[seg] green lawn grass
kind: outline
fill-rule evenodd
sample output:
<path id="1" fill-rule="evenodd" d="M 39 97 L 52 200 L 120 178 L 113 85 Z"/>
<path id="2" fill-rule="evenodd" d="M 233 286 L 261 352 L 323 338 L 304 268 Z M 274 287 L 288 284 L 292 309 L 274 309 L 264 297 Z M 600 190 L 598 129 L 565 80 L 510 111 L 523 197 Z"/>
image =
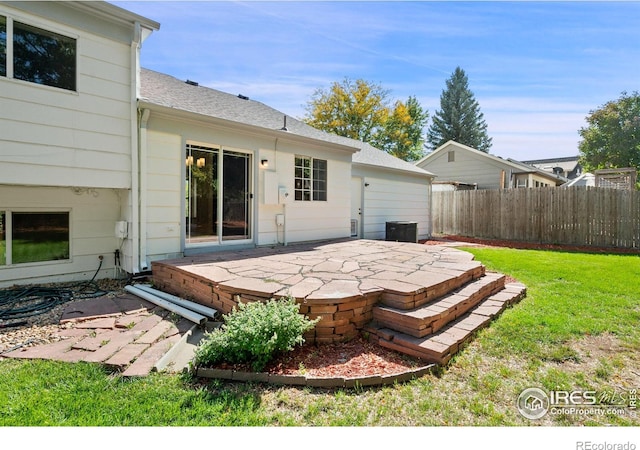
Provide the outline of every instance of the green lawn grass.
<path id="1" fill-rule="evenodd" d="M 506 249 L 473 248 L 469 250 L 490 269 L 507 274 L 524 283 L 528 289 L 527 298 L 506 311 L 437 373 L 401 385 L 355 390 L 322 391 L 317 389 L 220 382 L 216 380 L 192 380 L 179 375 L 156 374 L 140 379 L 126 379 L 107 373 L 97 365 L 34 361 L 0 360 L 0 426 L 432 426 L 639 425 L 640 419 L 630 414 L 593 416 L 547 416 L 537 421 L 530 421 L 519 414 L 515 405 L 519 393 L 528 386 L 549 389 L 580 389 L 622 394 L 626 389 L 637 388 L 640 371 L 640 258 L 636 256 L 604 255 Z"/>

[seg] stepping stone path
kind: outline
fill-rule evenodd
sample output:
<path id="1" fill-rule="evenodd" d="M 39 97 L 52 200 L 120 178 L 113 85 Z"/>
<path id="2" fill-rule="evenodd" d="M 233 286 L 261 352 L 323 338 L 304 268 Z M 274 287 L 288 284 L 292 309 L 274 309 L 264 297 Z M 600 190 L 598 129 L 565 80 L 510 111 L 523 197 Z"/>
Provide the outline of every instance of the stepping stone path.
<path id="1" fill-rule="evenodd" d="M 125 376 L 146 376 L 153 370 L 155 365 L 194 324 L 151 303 L 128 293 L 113 297 L 106 296 L 69 303 L 61 316 L 60 323 L 63 327 L 55 334 L 60 340 L 53 343 L 18 349 L 2 354 L 8 358 L 43 359 L 76 362 L 84 361 L 103 364 Z"/>

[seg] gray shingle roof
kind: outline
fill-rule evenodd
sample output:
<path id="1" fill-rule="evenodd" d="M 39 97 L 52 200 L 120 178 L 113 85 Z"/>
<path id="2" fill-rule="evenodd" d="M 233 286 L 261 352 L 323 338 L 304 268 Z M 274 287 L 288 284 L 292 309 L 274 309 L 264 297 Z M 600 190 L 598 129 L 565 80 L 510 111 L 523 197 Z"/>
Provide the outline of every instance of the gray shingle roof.
<path id="1" fill-rule="evenodd" d="M 172 76 L 142 68 L 141 73 L 141 100 L 156 105 L 224 120 L 243 124 L 274 131 L 283 129 L 285 120 L 285 114 L 260 102 L 206 87 L 189 84 Z M 290 116 L 286 116 L 286 127 L 290 134 L 334 144 L 351 147 L 355 150 L 360 148 L 360 143 L 356 141 L 318 130 Z"/>
<path id="2" fill-rule="evenodd" d="M 363 142 L 321 131 L 260 102 L 206 87 L 190 84 L 169 75 L 146 69 L 141 69 L 141 83 L 140 100 L 151 104 L 260 128 L 271 131 L 277 131 L 283 128 L 286 115 L 286 133 L 327 143 L 349 147 L 356 151 L 353 156 L 354 163 L 430 176 L 430 173 L 412 164 L 390 155 Z"/>
<path id="3" fill-rule="evenodd" d="M 376 166 L 391 169 L 399 170 L 424 175 L 434 176 L 431 173 L 399 158 L 393 156 L 366 143 L 362 143 L 362 147 L 360 152 L 354 154 L 352 159 L 353 163 Z"/>

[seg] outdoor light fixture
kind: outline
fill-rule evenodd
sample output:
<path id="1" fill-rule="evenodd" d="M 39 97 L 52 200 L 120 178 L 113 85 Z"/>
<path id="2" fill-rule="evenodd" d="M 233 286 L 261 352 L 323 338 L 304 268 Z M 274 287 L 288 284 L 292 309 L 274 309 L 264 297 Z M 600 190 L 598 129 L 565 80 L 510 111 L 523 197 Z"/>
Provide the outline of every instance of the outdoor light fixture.
<path id="1" fill-rule="evenodd" d="M 262 159 L 261 162 L 261 167 L 266 168 L 268 167 L 268 160 L 266 159 Z"/>
<path id="2" fill-rule="evenodd" d="M 197 161 L 197 167 L 200 168 L 204 167 L 205 165 L 205 158 L 198 158 Z"/>
<path id="3" fill-rule="evenodd" d="M 193 165 L 193 156 L 189 156 L 186 158 L 185 165 L 189 167 Z"/>

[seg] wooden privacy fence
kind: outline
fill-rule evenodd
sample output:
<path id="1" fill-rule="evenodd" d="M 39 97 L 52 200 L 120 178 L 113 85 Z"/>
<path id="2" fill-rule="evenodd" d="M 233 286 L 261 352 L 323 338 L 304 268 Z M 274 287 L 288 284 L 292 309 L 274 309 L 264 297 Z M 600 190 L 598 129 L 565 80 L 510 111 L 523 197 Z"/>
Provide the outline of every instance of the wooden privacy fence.
<path id="1" fill-rule="evenodd" d="M 640 248 L 640 191 L 587 187 L 558 188 L 545 187 L 541 188 L 434 192 L 432 200 L 433 233 L 481 238 L 511 240 L 549 244 L 582 245 L 601 247 Z"/>

